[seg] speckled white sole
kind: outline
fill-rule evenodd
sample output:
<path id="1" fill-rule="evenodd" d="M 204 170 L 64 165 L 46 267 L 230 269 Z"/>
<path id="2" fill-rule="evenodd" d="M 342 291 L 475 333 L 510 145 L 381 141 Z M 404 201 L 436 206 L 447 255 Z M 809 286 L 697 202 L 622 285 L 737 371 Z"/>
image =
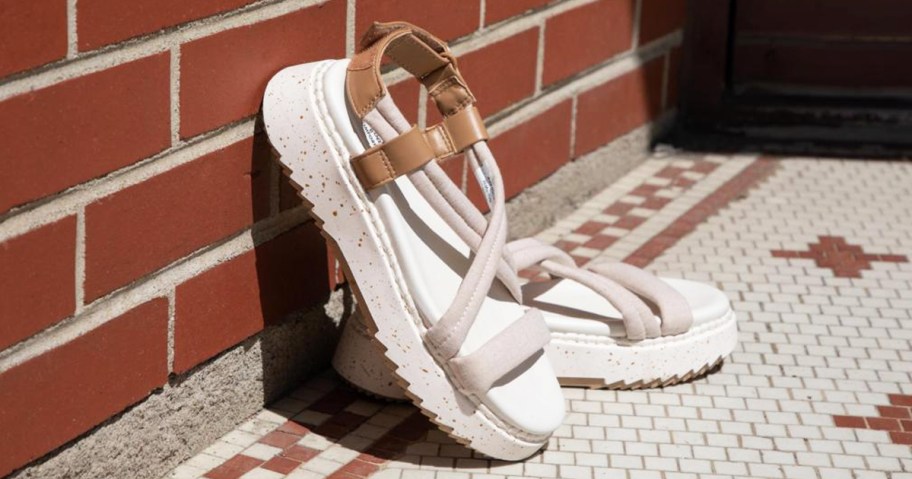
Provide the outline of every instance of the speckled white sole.
<path id="1" fill-rule="evenodd" d="M 403 279 L 383 224 L 348 164 L 352 153 L 347 148 L 328 110 L 325 88 L 339 88 L 339 85 L 324 85 L 324 76 L 330 68 L 345 60 L 310 63 L 287 68 L 275 75 L 267 86 L 263 106 L 265 125 L 271 143 L 280 156 L 279 160 L 303 199 L 312 206 L 311 212 L 326 237 L 332 241 L 345 261 L 347 277 L 351 279 L 373 337 L 384 350 L 376 357 L 394 366 L 394 373 L 404 386 L 406 395 L 443 430 L 460 442 L 490 457 L 507 460 L 523 459 L 535 453 L 546 443 L 549 435 L 530 434 L 502 421 L 490 409 L 458 391 L 440 366 L 425 349 L 422 338 L 426 330 Z"/>
<path id="2" fill-rule="evenodd" d="M 565 386 L 618 389 L 636 389 L 672 385 L 698 376 L 712 369 L 733 351 L 737 343 L 737 324 L 734 312 L 730 311 L 722 317 L 697 326 L 684 334 L 632 343 L 604 336 L 554 332 L 546 350 L 561 384 Z M 365 329 L 360 313 L 356 311 L 346 322 L 341 340 L 333 359 L 333 366 L 344 379 L 356 387 L 376 396 L 393 400 L 406 399 L 403 390 L 389 373 L 375 368 L 380 351 Z"/>

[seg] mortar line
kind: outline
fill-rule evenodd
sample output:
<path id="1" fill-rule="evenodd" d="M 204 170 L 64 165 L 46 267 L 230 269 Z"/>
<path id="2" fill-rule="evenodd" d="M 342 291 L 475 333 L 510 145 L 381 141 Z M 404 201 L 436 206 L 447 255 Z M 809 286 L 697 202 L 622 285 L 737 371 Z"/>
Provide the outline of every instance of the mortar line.
<path id="1" fill-rule="evenodd" d="M 76 13 L 77 0 L 67 0 L 66 5 L 67 29 L 67 47 L 66 58 L 73 59 L 78 53 L 77 12 Z"/>
<path id="2" fill-rule="evenodd" d="M 546 21 L 543 19 L 540 24 L 539 29 L 538 42 L 536 56 L 535 86 L 534 91 L 534 95 L 537 96 L 541 93 L 543 86 L 543 74 L 545 55 L 545 47 Z"/>
<path id="3" fill-rule="evenodd" d="M 170 125 L 171 131 L 171 141 L 172 147 L 178 146 L 181 142 L 180 131 L 180 67 L 181 55 L 180 46 L 176 45 L 170 51 L 170 89 L 171 111 Z"/>
<path id="4" fill-rule="evenodd" d="M 427 116 L 427 89 L 423 84 L 419 84 L 418 101 L 418 106 L 417 121 L 419 128 L 423 129 L 426 128 Z"/>
<path id="5" fill-rule="evenodd" d="M 131 285 L 111 293 L 92 302 L 80 314 L 66 319 L 23 341 L 0 352 L 0 374 L 26 361 L 65 344 L 95 329 L 130 310 L 154 298 L 166 296 L 175 286 L 216 266 L 248 252 L 258 245 L 268 241 L 285 232 L 310 220 L 306 208 L 300 206 L 258 223 L 217 244 L 204 247 L 139 280 Z"/>
<path id="6" fill-rule="evenodd" d="M 575 158 L 575 150 L 577 123 L 578 101 L 579 95 L 572 96 L 571 105 L 571 114 L 570 135 L 569 158 Z"/>
<path id="7" fill-rule="evenodd" d="M 355 35 L 357 34 L 356 29 L 356 0 L 347 0 L 346 11 L 346 55 L 349 59 L 355 54 L 356 46 L 356 40 Z"/>
<path id="8" fill-rule="evenodd" d="M 480 3 L 479 8 L 479 17 L 478 30 L 482 30 L 485 26 L 486 6 L 486 0 L 479 0 Z"/>
<path id="9" fill-rule="evenodd" d="M 194 21 L 164 33 L 127 41 L 115 46 L 81 54 L 67 62 L 52 66 L 31 75 L 18 76 L 4 83 L 0 83 L 0 101 L 24 93 L 48 87 L 68 80 L 104 70 L 143 58 L 168 51 L 173 47 L 228 30 L 260 23 L 319 4 L 323 0 L 287 0 L 285 1 L 253 6 Z"/>
<path id="10" fill-rule="evenodd" d="M 85 291 L 84 287 L 85 281 L 85 243 L 86 239 L 85 220 L 85 208 L 83 205 L 76 214 L 75 263 L 75 314 L 77 315 L 81 313 L 84 307 Z"/>
<path id="11" fill-rule="evenodd" d="M 175 353 L 174 348 L 175 320 L 176 304 L 176 287 L 171 289 L 167 296 L 168 304 L 167 344 L 167 369 L 169 373 L 173 371 L 174 357 Z"/>
<path id="12" fill-rule="evenodd" d="M 639 43 L 640 34 L 640 28 L 642 17 L 642 0 L 636 0 L 634 8 L 634 21 L 632 31 L 632 37 L 631 41 L 632 49 L 638 49 L 640 42 Z"/>

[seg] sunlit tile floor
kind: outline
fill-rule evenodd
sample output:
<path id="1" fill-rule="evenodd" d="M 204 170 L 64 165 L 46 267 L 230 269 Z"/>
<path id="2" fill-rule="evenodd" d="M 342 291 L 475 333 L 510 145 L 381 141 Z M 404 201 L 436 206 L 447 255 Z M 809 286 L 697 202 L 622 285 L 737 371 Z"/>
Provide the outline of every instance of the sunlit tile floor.
<path id="1" fill-rule="evenodd" d="M 580 264 L 599 257 L 623 260 L 665 275 L 711 282 L 728 293 L 739 315 L 740 345 L 720 369 L 687 383 L 661 389 L 634 391 L 565 389 L 569 412 L 564 423 L 542 453 L 517 464 L 479 457 L 439 432 L 412 406 L 372 400 L 349 389 L 330 371 L 314 378 L 171 472 L 172 478 L 277 478 L 356 477 L 467 479 L 497 479 L 509 476 L 580 478 L 693 478 L 697 477 L 844 478 L 912 478 L 912 223 L 912 163 L 658 154 L 539 236 L 567 250 Z"/>

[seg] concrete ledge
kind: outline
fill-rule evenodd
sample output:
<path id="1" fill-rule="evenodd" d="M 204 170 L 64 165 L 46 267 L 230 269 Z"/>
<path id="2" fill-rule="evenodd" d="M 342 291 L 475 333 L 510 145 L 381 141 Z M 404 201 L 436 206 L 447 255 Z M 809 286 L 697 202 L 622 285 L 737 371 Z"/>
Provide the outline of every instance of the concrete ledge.
<path id="1" fill-rule="evenodd" d="M 292 315 L 281 324 L 267 329 L 184 375 L 171 378 L 169 383 L 146 399 L 70 443 L 12 475 L 16 478 L 157 478 L 257 413 L 267 404 L 304 379 L 327 366 L 338 337 L 338 317 L 332 318 L 320 307 Z M 326 310 L 339 314 L 342 310 L 340 292 L 332 297 Z"/>

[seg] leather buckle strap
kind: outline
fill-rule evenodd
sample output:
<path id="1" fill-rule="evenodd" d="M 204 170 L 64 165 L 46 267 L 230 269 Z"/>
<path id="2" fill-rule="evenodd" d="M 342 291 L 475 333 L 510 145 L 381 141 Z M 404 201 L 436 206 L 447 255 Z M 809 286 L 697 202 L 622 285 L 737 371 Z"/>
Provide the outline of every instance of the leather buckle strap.
<path id="1" fill-rule="evenodd" d="M 442 159 L 461 152 L 475 143 L 488 139 L 488 134 L 479 113 L 475 107 L 470 105 L 439 123 L 423 131 L 415 127 L 403 134 L 385 143 L 376 146 L 351 159 L 353 171 L 365 189 L 369 190 L 383 185 L 402 175 L 421 167 L 429 161 Z"/>
<path id="2" fill-rule="evenodd" d="M 450 53 L 446 44 L 429 33 L 406 22 L 374 23 L 362 40 L 361 51 L 354 56 L 349 65 L 346 80 L 346 88 L 350 104 L 360 119 L 376 106 L 377 102 L 388 93 L 381 76 L 380 68 L 382 59 L 385 54 L 422 81 L 442 114 L 447 117 L 476 101 L 458 70 L 455 59 Z"/>

